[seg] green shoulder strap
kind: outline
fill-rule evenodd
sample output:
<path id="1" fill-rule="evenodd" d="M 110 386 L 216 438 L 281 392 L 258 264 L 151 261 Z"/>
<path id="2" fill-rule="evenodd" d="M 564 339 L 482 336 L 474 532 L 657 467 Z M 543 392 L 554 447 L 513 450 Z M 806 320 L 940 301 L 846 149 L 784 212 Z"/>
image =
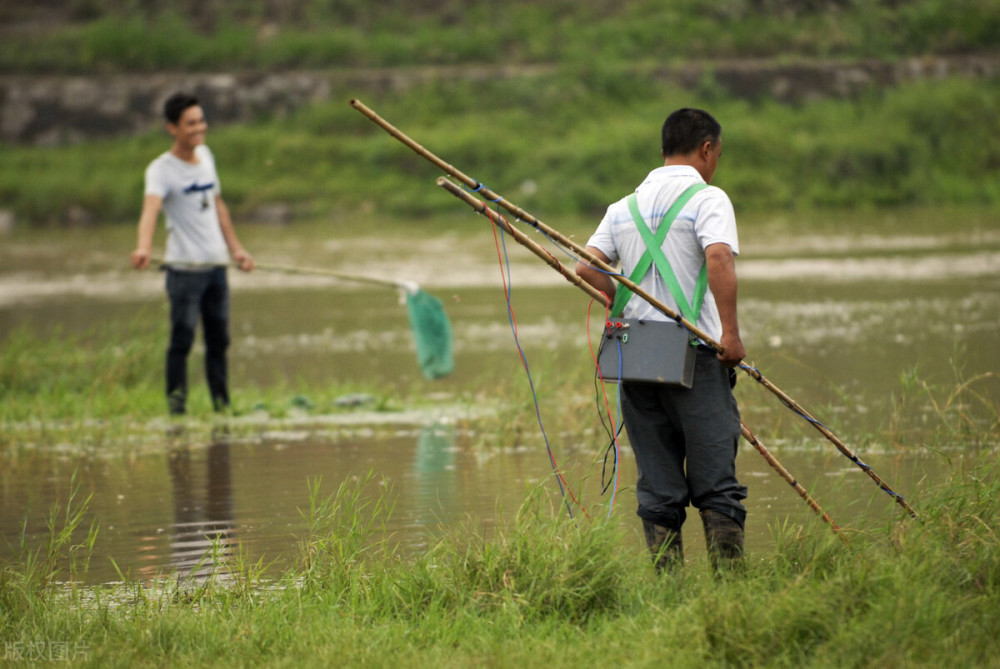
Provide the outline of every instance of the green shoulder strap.
<path id="1" fill-rule="evenodd" d="M 705 188 L 708 184 L 694 184 L 684 191 L 662 218 L 655 234 L 650 231 L 639 211 L 635 193 L 631 194 L 627 199 L 630 212 L 647 249 L 629 277 L 632 282 L 638 284 L 654 262 L 663 277 L 683 316 L 692 323 L 696 323 L 700 313 L 707 287 L 707 268 L 703 264 L 697 281 L 693 298 L 693 304 L 689 304 L 662 250 L 662 244 L 672 224 L 680 212 L 695 194 Z M 619 285 L 611 312 L 612 317 L 620 316 L 633 292 L 625 286 Z"/>

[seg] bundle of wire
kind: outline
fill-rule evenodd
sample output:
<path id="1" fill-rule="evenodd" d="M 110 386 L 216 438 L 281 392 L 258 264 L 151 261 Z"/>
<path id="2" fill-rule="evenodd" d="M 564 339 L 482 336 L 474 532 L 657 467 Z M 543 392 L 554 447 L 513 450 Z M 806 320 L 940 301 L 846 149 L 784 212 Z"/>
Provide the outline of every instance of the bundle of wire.
<path id="1" fill-rule="evenodd" d="M 567 494 L 589 519 L 586 510 L 570 489 L 556 461 L 549 438 L 545 429 L 534 383 L 527 358 L 520 343 L 511 297 L 512 293 L 509 260 L 503 228 L 497 225 L 491 218 L 509 320 L 516 347 L 527 376 L 535 409 L 537 421 L 542 434 L 553 470 L 569 515 L 573 518 L 573 512 L 566 498 Z M 600 375 L 594 348 L 589 336 L 590 330 L 591 311 L 594 303 L 593 299 L 588 307 L 588 340 L 590 344 L 590 350 L 595 366 L 595 394 L 598 390 L 597 409 L 602 425 L 609 436 L 609 444 L 605 451 L 602 469 L 602 495 L 611 489 L 611 498 L 608 510 L 609 518 L 613 510 L 617 492 L 620 460 L 620 449 L 618 439 L 622 426 L 620 420 L 620 395 L 616 393 L 616 412 L 612 413 L 606 388 Z M 613 463 L 610 477 L 607 471 L 607 459 L 613 452 Z M 605 305 L 604 321 L 608 318 L 607 305 Z M 610 423 L 610 428 L 605 419 L 605 415 Z M 603 398 L 603 409 L 600 407 Z M 572 257 L 566 250 L 561 249 Z"/>

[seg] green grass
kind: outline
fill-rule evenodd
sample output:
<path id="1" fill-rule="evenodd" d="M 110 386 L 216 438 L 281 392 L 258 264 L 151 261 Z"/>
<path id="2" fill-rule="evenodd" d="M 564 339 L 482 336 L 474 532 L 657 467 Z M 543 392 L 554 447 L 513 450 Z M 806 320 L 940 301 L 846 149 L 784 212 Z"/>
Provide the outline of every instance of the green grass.
<path id="1" fill-rule="evenodd" d="M 46 30 L 11 31 L 0 44 L 0 69 L 16 73 L 252 69 L 397 66 L 479 63 L 518 64 L 574 61 L 611 63 L 745 57 L 899 57 L 995 50 L 1000 18 L 997 0 L 918 0 L 911 2 L 836 0 L 797 2 L 786 0 L 729 0 L 708 6 L 691 0 L 678 0 L 667 5 L 649 0 L 620 3 L 581 3 L 558 0 L 508 2 L 501 8 L 490 2 L 336 2 L 309 0 L 241 3 L 133 2 L 126 0 L 78 0 L 59 13 L 62 21 Z M 11 22 L 31 12 L 11 8 L 4 11 Z"/>
<path id="2" fill-rule="evenodd" d="M 379 483 L 370 475 L 325 497 L 319 481 L 311 487 L 310 532 L 302 542 L 300 564 L 281 574 L 267 574 L 260 563 L 248 564 L 238 557 L 216 576 L 200 582 L 160 581 L 87 588 L 50 586 L 17 558 L 0 570 L 0 638 L 8 653 L 59 642 L 78 652 L 79 666 L 128 667 L 202 665 L 223 658 L 229 666 L 435 666 L 579 666 L 598 658 L 629 666 L 718 667 L 938 666 L 965 667 L 994 665 L 1000 562 L 997 534 L 1000 481 L 995 463 L 952 474 L 920 496 L 921 519 L 917 522 L 888 517 L 884 528 L 852 535 L 846 547 L 817 522 L 807 527 L 775 526 L 776 554 L 765 560 L 751 556 L 746 574 L 712 578 L 704 561 L 690 557 L 684 569 L 656 577 L 641 546 L 626 551 L 619 525 L 598 520 L 572 522 L 535 491 L 511 521 L 491 529 L 470 526 L 451 532 L 424 553 L 403 561 L 378 533 L 391 509 L 369 492 Z M 67 528 L 85 502 L 67 502 Z M 64 552 L 83 545 L 68 537 L 58 545 Z"/>
<path id="3" fill-rule="evenodd" d="M 165 318 L 147 308 L 125 322 L 117 322 L 72 335 L 57 330 L 46 335 L 25 326 L 6 337 L 0 355 L 0 448 L 13 449 L 47 447 L 68 442 L 78 449 L 115 449 L 136 436 L 151 447 L 157 447 L 148 437 L 150 424 L 165 422 L 166 405 L 162 376 L 167 335 Z M 400 388 L 374 388 L 347 379 L 324 382 L 305 382 L 299 379 L 284 379 L 265 385 L 250 384 L 233 390 L 233 410 L 224 416 L 215 415 L 201 384 L 197 361 L 201 355 L 195 352 L 191 366 L 192 394 L 184 424 L 191 434 L 208 433 L 222 421 L 228 421 L 235 432 L 261 430 L 266 423 L 292 417 L 320 416 L 353 411 L 352 407 L 339 407 L 336 400 L 344 395 L 363 394 L 371 398 L 362 408 L 377 411 L 397 411 L 400 407 L 392 398 Z M 240 417 L 250 418 L 242 425 Z"/>
<path id="4" fill-rule="evenodd" d="M 658 128 L 667 111 L 685 104 L 711 108 L 725 127 L 726 155 L 717 178 L 741 211 L 999 203 L 1000 185 L 988 176 L 1000 166 L 996 137 L 1000 129 L 1000 83 L 994 78 L 974 82 L 958 78 L 873 91 L 862 99 L 779 105 L 765 98 L 754 104 L 722 97 L 710 71 L 713 60 L 766 57 L 785 62 L 821 57 L 894 59 L 939 54 L 994 53 L 1000 28 L 1000 0 L 918 0 L 914 2 L 835 0 L 729 0 L 707 7 L 693 0 L 579 3 L 562 0 L 508 2 L 501 10 L 487 2 L 327 2 L 316 0 L 193 3 L 183 1 L 73 0 L 49 23 L 30 23 L 40 15 L 28 7 L 5 7 L 0 17 L 13 23 L 28 18 L 30 30 L 7 30 L 0 42 L 0 70 L 19 74 L 261 70 L 295 68 L 419 67 L 452 64 L 547 65 L 546 71 L 487 81 L 436 81 L 401 92 L 334 91 L 331 102 L 302 109 L 291 118 L 213 130 L 210 141 L 219 158 L 227 199 L 239 218 L 269 204 L 289 204 L 298 217 L 355 220 L 378 214 L 400 217 L 441 213 L 457 205 L 433 186 L 435 171 L 347 107 L 348 97 L 359 96 L 440 156 L 531 210 L 547 215 L 593 216 L 634 185 L 658 159 Z M 135 221 L 141 201 L 143 167 L 168 145 L 162 132 L 55 148 L 4 146 L 0 163 L 0 201 L 21 221 L 33 224 L 65 222 L 68 212 L 82 210 L 98 223 Z M 710 65 L 700 84 L 690 91 L 663 84 L 655 69 L 688 62 Z"/>
<path id="5" fill-rule="evenodd" d="M 404 95 L 388 95 L 362 100 L 436 154 L 538 216 L 598 217 L 606 206 L 636 185 L 659 161 L 659 129 L 666 111 L 686 104 L 707 107 L 723 122 L 724 155 L 714 183 L 728 191 L 739 212 L 789 212 L 954 205 L 992 206 L 1000 203 L 1000 181 L 986 177 L 1000 166 L 1000 145 L 988 139 L 1000 135 L 1000 80 L 953 80 L 905 85 L 855 100 L 825 100 L 791 107 L 764 100 L 756 104 L 719 97 L 710 91 L 689 92 L 654 82 L 651 76 L 602 67 L 498 82 L 485 86 L 461 81 L 428 83 Z M 334 101 L 304 108 L 290 118 L 214 129 L 209 140 L 219 162 L 226 199 L 239 221 L 269 203 L 287 204 L 299 219 L 326 218 L 365 228 L 367 219 L 441 215 L 464 207 L 433 184 L 439 171 L 348 106 L 349 91 Z M 58 148 L 5 147 L 0 167 L 0 197 L 19 219 L 32 223 L 58 223 L 73 206 L 85 209 L 100 222 L 135 222 L 140 207 L 144 167 L 168 146 L 165 135 L 151 134 L 134 138 L 91 142 Z M 586 88 L 575 84 L 584 74 L 592 81 Z"/>
<path id="6" fill-rule="evenodd" d="M 83 525 L 88 503 L 72 486 L 47 516 L 44 546 L 16 545 L 0 566 L 0 640 L 7 662 L 18 666 L 15 654 L 54 649 L 75 653 L 77 665 L 100 667 L 200 666 L 221 661 L 230 666 L 530 666 L 575 667 L 603 659 L 627 666 L 732 667 L 926 666 L 975 667 L 995 665 L 1000 552 L 998 544 L 1000 476 L 995 462 L 1000 420 L 993 397 L 995 374 L 970 372 L 956 362 L 953 383 L 930 384 L 914 369 L 903 373 L 892 419 L 872 441 L 922 444 L 942 451 L 935 479 L 906 492 L 922 518 L 910 522 L 880 492 L 874 504 L 885 504 L 885 524 L 850 534 L 846 548 L 818 519 L 801 526 L 778 522 L 772 529 L 776 549 L 765 557 L 752 555 L 744 577 L 712 578 L 702 555 L 692 554 L 682 572 L 656 578 L 642 547 L 593 507 L 590 519 L 567 520 L 547 481 L 531 492 L 513 519 L 494 526 L 467 525 L 446 531 L 424 553 L 398 550 L 384 531 L 393 510 L 381 482 L 372 475 L 330 491 L 319 479 L 310 483 L 306 525 L 293 566 L 279 571 L 237 549 L 213 579 L 180 582 L 168 574 L 155 581 L 88 587 L 80 585 L 90 551 L 101 542 L 100 527 Z M 148 437 L 148 421 L 162 417 L 162 319 L 140 311 L 131 319 L 74 335 L 21 330 L 6 338 L 0 354 L 0 446 L 11 451 L 68 442 L 117 448 L 134 431 Z M 574 425 L 593 410 L 588 369 L 571 369 L 550 355 L 531 359 L 549 431 L 572 443 Z M 523 377 L 484 369 L 472 388 L 484 388 L 497 411 L 475 425 L 489 444 L 517 445 L 524 435 L 538 434 Z M 267 414 L 280 418 L 302 395 L 311 400 L 305 414 L 329 412 L 336 394 L 360 389 L 336 382 L 236 388 L 237 408 L 265 404 Z M 206 401 L 194 409 L 195 428 L 213 422 Z M 398 401 L 418 401 L 416 389 Z M 360 388 L 383 398 L 384 389 Z"/>
<path id="7" fill-rule="evenodd" d="M 153 449 L 149 427 L 166 421 L 162 373 L 167 322 L 158 309 L 147 306 L 128 318 L 73 334 L 22 327 L 6 336 L 0 349 L 0 449 L 45 448 L 67 443 L 83 448 L 116 452 L 136 436 Z M 511 375 L 508 366 L 495 369 L 474 367 L 467 377 L 435 386 L 415 374 L 409 383 L 387 378 L 379 382 L 326 376 L 290 377 L 280 375 L 268 381 L 250 381 L 234 368 L 233 412 L 221 417 L 213 413 L 199 371 L 200 352 L 193 353 L 190 367 L 192 388 L 186 425 L 191 434 L 208 433 L 222 420 L 235 432 L 263 430 L 270 423 L 292 418 L 302 423 L 359 410 L 390 412 L 437 405 L 461 407 L 469 413 L 477 448 L 515 447 L 538 437 L 536 413 L 524 410 L 534 402 L 523 374 Z M 829 425 L 834 431 L 871 444 L 962 444 L 988 449 L 1000 434 L 1000 412 L 996 404 L 997 371 L 966 370 L 961 349 L 953 352 L 951 376 L 931 381 L 915 366 L 902 372 L 894 392 L 871 407 L 884 418 L 866 435 L 859 435 L 849 426 Z M 608 442 L 594 415 L 596 398 L 592 366 L 581 363 L 582 352 L 576 357 L 528 354 L 545 428 L 562 443 Z M 771 395 L 744 376 L 736 392 L 760 435 L 793 429 L 801 438 L 820 439 L 816 432 L 785 409 Z M 817 417 L 837 420 L 836 404 L 850 404 L 843 398 L 834 398 L 832 406 L 807 406 Z M 338 400 L 353 394 L 369 398 L 359 407 L 339 405 Z"/>

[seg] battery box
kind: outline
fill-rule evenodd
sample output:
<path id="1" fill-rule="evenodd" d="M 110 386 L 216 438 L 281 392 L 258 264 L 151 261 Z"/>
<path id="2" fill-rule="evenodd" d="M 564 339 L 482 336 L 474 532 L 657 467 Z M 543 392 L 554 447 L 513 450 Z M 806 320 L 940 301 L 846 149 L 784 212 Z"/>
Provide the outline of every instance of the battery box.
<path id="1" fill-rule="evenodd" d="M 674 321 L 639 319 L 616 319 L 606 323 L 598 358 L 599 372 L 605 381 L 629 381 L 650 382 L 685 388 L 692 387 L 695 366 L 696 348 L 691 345 L 692 337 L 688 330 Z"/>

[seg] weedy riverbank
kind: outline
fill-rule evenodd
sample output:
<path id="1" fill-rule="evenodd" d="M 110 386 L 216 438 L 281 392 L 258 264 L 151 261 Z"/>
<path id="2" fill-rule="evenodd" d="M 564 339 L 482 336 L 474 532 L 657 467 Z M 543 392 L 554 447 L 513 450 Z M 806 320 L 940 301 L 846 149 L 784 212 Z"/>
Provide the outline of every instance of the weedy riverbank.
<path id="1" fill-rule="evenodd" d="M 452 532 L 415 559 L 399 560 L 390 541 L 373 539 L 392 510 L 381 499 L 362 496 L 375 477 L 346 483 L 327 497 L 318 483 L 311 488 L 308 537 L 301 542 L 297 566 L 278 577 L 266 575 L 265 565 L 242 560 L 238 551 L 225 570 L 198 581 L 161 580 L 82 588 L 63 581 L 72 574 L 53 572 L 54 556 L 85 555 L 91 534 L 76 526 L 86 503 L 76 498 L 53 512 L 49 546 L 7 562 L 0 573 L 0 642 L 10 665 L 33 658 L 59 661 L 58 653 L 71 654 L 76 666 L 193 666 L 222 661 L 229 666 L 537 666 L 576 666 L 599 659 L 626 666 L 944 666 L 995 666 L 1000 577 L 997 496 L 1000 490 L 995 461 L 945 480 L 922 496 L 920 521 L 889 519 L 882 529 L 852 536 L 846 546 L 821 526 L 773 528 L 779 551 L 765 561 L 751 559 L 745 573 L 711 576 L 703 562 L 691 561 L 681 570 L 656 577 L 642 551 L 622 551 L 619 530 L 600 520 L 570 522 L 539 495 L 530 496 L 512 521 L 492 529 L 470 526 Z"/>
<path id="2" fill-rule="evenodd" d="M 239 223 L 254 219 L 258 212 L 277 205 L 294 222 L 323 218 L 338 226 L 377 234 L 384 219 L 440 217 L 461 207 L 433 184 L 441 172 L 407 150 L 347 105 L 355 96 L 445 160 L 542 218 L 571 217 L 598 220 L 608 204 L 633 188 L 659 161 L 659 129 L 667 112 L 682 105 L 708 108 L 724 126 L 725 156 L 714 183 L 727 191 L 743 217 L 744 212 L 877 211 L 895 207 L 954 205 L 995 207 L 1000 197 L 994 180 L 979 178 L 995 169 L 997 150 L 986 138 L 996 135 L 1000 84 L 994 79 L 913 83 L 849 100 L 821 100 L 791 107 L 766 99 L 752 104 L 711 89 L 690 91 L 658 81 L 654 73 L 608 68 L 599 72 L 559 73 L 494 82 L 436 81 L 417 86 L 406 95 L 374 95 L 348 87 L 329 102 L 304 107 L 289 118 L 212 129 L 209 142 L 224 174 L 226 199 Z M 49 148 L 6 146 L 0 169 L 0 196 L 18 222 L 37 227 L 60 223 L 72 209 L 94 223 L 134 223 L 143 185 L 143 167 L 167 146 L 162 132 Z M 940 223 L 947 230 L 960 230 L 957 219 Z"/>
<path id="3" fill-rule="evenodd" d="M 992 279 L 976 274 L 969 284 L 917 280 L 886 288 L 887 297 L 865 284 L 860 310 L 851 309 L 855 288 L 798 282 L 803 305 L 767 296 L 785 288 L 758 282 L 747 319 L 778 319 L 780 330 L 757 327 L 753 348 L 768 372 L 787 357 L 797 374 L 775 373 L 773 378 L 815 381 L 830 404 L 829 375 L 858 369 L 831 404 L 815 411 L 867 454 L 907 461 L 916 451 L 935 459 L 929 477 L 904 493 L 921 516 L 909 521 L 866 480 L 868 493 L 891 510 L 851 532 L 847 547 L 811 514 L 803 522 L 783 521 L 764 498 L 762 480 L 753 487 L 764 509 L 757 524 L 770 523 L 774 549 L 751 553 L 746 573 L 713 578 L 695 546 L 682 571 L 656 578 L 639 542 L 623 536 L 622 510 L 609 522 L 591 507 L 591 518 L 569 519 L 542 482 L 514 515 L 446 527 L 428 545 L 401 550 L 386 530 L 397 499 L 379 474 L 358 480 L 349 477 L 336 491 L 314 478 L 301 506 L 306 531 L 287 532 L 290 565 L 277 567 L 239 543 L 220 544 L 203 559 L 210 576 L 187 580 L 165 570 L 162 576 L 135 578 L 123 567 L 117 584 L 82 586 L 107 527 L 91 525 L 84 487 L 59 491 L 42 543 L 8 536 L 0 577 L 0 643 L 6 664 L 72 659 L 79 666 L 579 666 L 605 660 L 626 666 L 988 666 L 996 665 L 998 579 L 996 500 L 999 417 L 995 398 L 995 364 L 987 355 L 965 369 L 957 352 L 953 376 L 929 365 L 952 354 L 941 342 L 968 343 L 971 355 L 995 332 Z M 468 339 L 456 351 L 470 362 L 429 389 L 414 368 L 406 326 L 392 295 L 337 293 L 338 310 L 327 312 L 325 295 L 234 291 L 234 299 L 253 299 L 265 317 L 243 330 L 240 324 L 233 359 L 235 414 L 217 419 L 235 430 L 256 430 L 291 416 L 302 425 L 356 410 L 337 406 L 337 397 L 366 393 L 387 417 L 430 402 L 492 412 L 477 417 L 470 438 L 484 442 L 480 452 L 537 442 L 537 417 L 493 292 L 489 298 L 471 288 L 449 288 L 448 302 Z M 60 330 L 29 302 L 16 315 L 27 324 L 6 337 L 0 350 L 0 449 L 27 462 L 33 450 L 61 456 L 80 448 L 84 456 L 130 458 L 134 446 L 166 450 L 161 373 L 165 337 L 162 309 L 103 301 L 58 301 Z M 547 430 L 565 443 L 595 447 L 594 432 L 583 434 L 582 415 L 594 426 L 592 369 L 586 366 L 586 343 L 559 336 L 561 324 L 578 319 L 582 331 L 584 304 L 561 313 L 562 300 L 518 285 L 515 299 Z M 338 324 L 360 321 L 357 305 L 363 301 L 386 317 L 377 355 L 357 356 L 349 346 L 322 363 L 319 354 L 348 338 Z M 794 417 L 748 383 L 740 382 L 741 404 L 758 432 L 786 436 Z M 209 433 L 216 421 L 200 388 L 193 388 L 189 430 Z M 799 372 L 806 362 L 815 369 L 825 348 L 836 361 L 824 374 Z M 859 515 L 864 496 L 834 517 L 846 526 Z M 850 486 L 829 461 L 822 461 L 825 481 Z M 455 478 L 478 484 L 474 466 L 454 467 Z M 364 358 L 363 376 L 341 372 L 351 358 Z M 944 322 L 907 350 L 907 336 Z M 468 487 L 455 489 L 454 504 L 468 510 Z M 160 480 L 168 479 L 166 458 L 137 466 L 161 469 Z M 990 249 L 989 235 L 960 241 Z M 885 359 L 904 346 L 905 363 Z M 804 338 L 802 349 L 775 340 Z M 302 358 L 284 357 L 287 348 L 302 349 Z M 52 480 L 49 469 L 37 478 L 41 487 Z M 873 416 L 861 427 L 862 407 Z"/>

